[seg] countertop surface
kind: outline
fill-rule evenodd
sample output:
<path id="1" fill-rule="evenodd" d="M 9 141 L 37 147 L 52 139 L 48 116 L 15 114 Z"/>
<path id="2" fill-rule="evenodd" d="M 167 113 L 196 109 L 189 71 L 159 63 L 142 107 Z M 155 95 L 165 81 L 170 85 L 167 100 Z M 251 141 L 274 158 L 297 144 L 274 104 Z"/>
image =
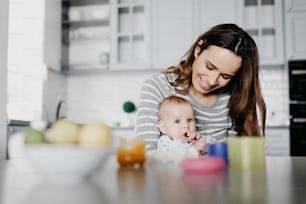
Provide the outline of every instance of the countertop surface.
<path id="1" fill-rule="evenodd" d="M 306 203 L 306 157 L 266 157 L 266 170 L 261 172 L 241 171 L 235 171 L 230 169 L 220 172 L 212 174 L 194 175 L 184 173 L 179 164 L 159 165 L 147 165 L 143 168 L 135 169 L 120 168 L 117 164 L 115 156 L 110 156 L 105 166 L 96 173 L 90 179 L 64 183 L 51 181 L 40 175 L 32 169 L 27 166 L 25 160 L 16 158 L 8 161 L 2 161 L 0 164 L 0 203 L 7 204 L 22 204 L 27 203 L 31 204 L 42 203 L 46 204 L 50 203 L 81 204 L 87 203 L 92 204 L 98 203 L 109 204 L 117 204 L 121 203 L 128 204 L 164 204 L 183 204 L 190 203 L 194 204 L 215 203 L 252 203 L 285 204 Z"/>

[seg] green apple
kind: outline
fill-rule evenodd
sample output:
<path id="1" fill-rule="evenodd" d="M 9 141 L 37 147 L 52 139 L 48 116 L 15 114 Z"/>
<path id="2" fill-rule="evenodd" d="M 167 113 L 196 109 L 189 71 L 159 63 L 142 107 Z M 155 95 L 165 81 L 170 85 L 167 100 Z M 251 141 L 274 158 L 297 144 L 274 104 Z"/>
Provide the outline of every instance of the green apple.
<path id="1" fill-rule="evenodd" d="M 33 128 L 29 126 L 30 127 L 26 127 L 24 132 L 25 136 L 24 134 L 24 140 L 25 144 L 34 144 L 45 143 L 45 138 L 44 133 L 45 132 L 34 129 Z"/>

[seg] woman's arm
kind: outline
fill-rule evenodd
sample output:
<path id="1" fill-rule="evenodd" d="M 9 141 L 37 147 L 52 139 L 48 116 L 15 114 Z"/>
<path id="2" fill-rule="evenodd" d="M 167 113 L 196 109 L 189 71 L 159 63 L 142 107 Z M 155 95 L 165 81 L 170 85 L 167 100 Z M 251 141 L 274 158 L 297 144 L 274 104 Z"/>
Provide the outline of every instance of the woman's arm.
<path id="1" fill-rule="evenodd" d="M 160 75 L 154 75 L 146 80 L 141 88 L 140 99 L 138 106 L 136 121 L 136 128 L 135 126 L 136 135 L 144 139 L 146 146 L 147 150 L 153 150 L 157 149 L 157 143 L 160 136 L 160 132 L 157 125 L 158 124 L 157 120 L 158 120 L 157 116 L 158 106 L 163 99 L 171 93 L 167 87 L 167 83 L 164 75 L 158 74 Z"/>

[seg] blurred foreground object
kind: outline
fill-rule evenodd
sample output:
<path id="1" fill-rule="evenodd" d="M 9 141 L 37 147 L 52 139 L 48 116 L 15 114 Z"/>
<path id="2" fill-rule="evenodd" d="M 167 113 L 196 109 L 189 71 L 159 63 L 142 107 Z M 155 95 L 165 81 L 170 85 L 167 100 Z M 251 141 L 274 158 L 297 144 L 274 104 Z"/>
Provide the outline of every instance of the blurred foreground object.
<path id="1" fill-rule="evenodd" d="M 145 157 L 145 145 L 142 139 L 136 137 L 132 138 L 122 138 L 124 137 L 120 138 L 120 142 L 119 146 L 117 150 L 117 160 L 121 167 L 122 166 L 140 166 L 144 164 L 146 158 Z"/>

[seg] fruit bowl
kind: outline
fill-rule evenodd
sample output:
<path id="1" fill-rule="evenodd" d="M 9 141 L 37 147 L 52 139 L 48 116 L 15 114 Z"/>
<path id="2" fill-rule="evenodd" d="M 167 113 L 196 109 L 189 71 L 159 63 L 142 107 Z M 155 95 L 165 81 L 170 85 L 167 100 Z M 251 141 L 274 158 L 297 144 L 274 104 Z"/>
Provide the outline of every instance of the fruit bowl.
<path id="1" fill-rule="evenodd" d="M 26 158 L 25 160 L 38 173 L 49 176 L 56 175 L 56 177 L 60 177 L 64 176 L 65 178 L 82 177 L 90 176 L 103 165 L 108 157 L 111 153 L 112 141 L 112 136 L 111 129 L 103 123 L 98 121 L 80 125 L 71 120 L 65 119 L 61 119 L 52 124 L 51 128 L 46 130 L 45 121 L 32 121 L 29 127 L 27 127 L 19 137 L 19 144 L 22 148 L 22 154 Z M 10 153 L 14 153 L 13 141 L 11 139 L 10 146 L 12 147 Z"/>
<path id="2" fill-rule="evenodd" d="M 77 145 L 51 144 L 24 144 L 24 151 L 26 158 L 30 165 L 39 173 L 46 176 L 51 175 L 70 177 L 84 177 L 89 176 L 101 167 L 102 167 L 108 157 L 110 153 L 110 146 L 102 147 L 84 147 Z"/>

